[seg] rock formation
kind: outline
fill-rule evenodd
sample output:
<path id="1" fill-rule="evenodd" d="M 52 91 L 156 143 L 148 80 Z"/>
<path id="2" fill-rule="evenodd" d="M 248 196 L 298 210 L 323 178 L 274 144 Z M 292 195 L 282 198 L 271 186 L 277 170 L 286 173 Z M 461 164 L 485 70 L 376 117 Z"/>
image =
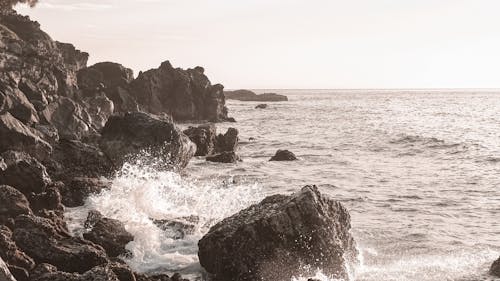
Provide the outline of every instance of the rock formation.
<path id="1" fill-rule="evenodd" d="M 288 101 L 288 98 L 286 96 L 274 93 L 269 93 L 259 94 L 259 95 L 249 90 L 236 90 L 232 91 L 224 91 L 224 95 L 226 99 L 230 99 L 242 101 L 252 101 L 269 102 Z"/>
<path id="2" fill-rule="evenodd" d="M 214 124 L 206 124 L 196 127 L 191 126 L 187 129 L 182 132 L 189 137 L 191 141 L 195 143 L 197 147 L 196 151 L 195 156 L 205 156 L 210 154 L 214 151 L 215 147 L 216 137 L 216 128 Z"/>
<path id="3" fill-rule="evenodd" d="M 347 278 L 346 264 L 355 261 L 357 253 L 353 237 L 350 232 L 350 215 L 342 204 L 321 194 L 315 186 L 306 186 L 300 191 L 289 196 L 281 195 L 276 195 L 268 197 L 258 204 L 253 205 L 246 209 L 214 225 L 209 231 L 199 242 L 199 257 L 201 265 L 218 281 L 241 280 L 290 280 L 292 276 L 311 273 L 307 270 L 322 269 L 325 274 L 341 278 Z"/>
<path id="4" fill-rule="evenodd" d="M 275 154 L 269 161 L 292 161 L 297 160 L 297 158 L 294 153 L 291 152 L 287 150 L 278 150 Z"/>

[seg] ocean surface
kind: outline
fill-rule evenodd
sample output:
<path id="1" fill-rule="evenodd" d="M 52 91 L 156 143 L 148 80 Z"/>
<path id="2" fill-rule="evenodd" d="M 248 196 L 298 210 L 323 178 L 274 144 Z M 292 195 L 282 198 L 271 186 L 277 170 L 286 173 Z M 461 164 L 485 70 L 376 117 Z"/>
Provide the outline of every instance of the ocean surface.
<path id="1" fill-rule="evenodd" d="M 69 224 L 75 235 L 80 235 L 87 210 L 97 209 L 107 216 L 122 220 L 136 239 L 126 246 L 134 255 L 126 261 L 136 270 L 146 272 L 178 272 L 197 277 L 200 267 L 197 258 L 197 242 L 212 224 L 272 194 L 293 192 L 307 184 L 315 184 L 324 192 L 346 205 L 352 217 L 352 231 L 360 250 L 360 264 L 352 265 L 352 280 L 365 281 L 378 280 L 494 280 L 487 272 L 491 264 L 500 254 L 500 92 L 438 90 L 272 90 L 289 96 L 289 102 L 268 102 L 268 109 L 254 109 L 258 102 L 227 101 L 230 114 L 238 122 L 218 124 L 218 132 L 225 132 L 226 127 L 235 126 L 240 132 L 239 153 L 243 161 L 236 164 L 208 163 L 203 158 L 193 159 L 185 171 L 181 173 L 155 171 L 135 164 L 126 165 L 114 179 L 112 189 L 87 199 L 86 206 L 68 210 Z M 151 219 L 172 219 L 183 220 L 194 227 L 193 232 L 180 239 L 177 230 L 157 227 Z M 268 162 L 277 149 L 289 149 L 298 156 L 299 162 Z M 316 277 L 324 281 L 330 280 L 319 271 Z M 307 276 L 297 276 L 296 280 L 307 280 Z"/>

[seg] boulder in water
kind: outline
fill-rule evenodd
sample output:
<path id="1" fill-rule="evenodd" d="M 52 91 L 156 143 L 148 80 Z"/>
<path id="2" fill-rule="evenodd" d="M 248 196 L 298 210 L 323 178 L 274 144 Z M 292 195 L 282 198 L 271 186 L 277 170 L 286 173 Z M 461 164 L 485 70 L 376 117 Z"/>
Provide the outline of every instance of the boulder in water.
<path id="1" fill-rule="evenodd" d="M 293 152 L 286 150 L 278 150 L 276 153 L 269 161 L 292 161 L 297 160 L 297 158 Z"/>
<path id="2" fill-rule="evenodd" d="M 239 140 L 239 133 L 237 129 L 235 128 L 228 128 L 228 129 L 225 134 L 220 134 L 216 137 L 215 144 L 215 151 L 216 153 L 227 152 L 235 152 L 237 149 L 238 144 Z"/>
<path id="3" fill-rule="evenodd" d="M 106 155 L 114 162 L 115 166 L 119 167 L 128 160 L 133 160 L 133 157 L 145 151 L 155 158 L 161 160 L 166 167 L 185 167 L 196 151 L 196 146 L 175 126 L 171 120 L 161 119 L 160 117 L 140 112 L 127 113 L 122 116 L 112 116 L 108 121 L 102 131 L 102 137 L 100 142 L 100 146 Z"/>
<path id="4" fill-rule="evenodd" d="M 259 104 L 254 108 L 257 109 L 265 109 L 269 106 L 266 104 Z"/>
<path id="5" fill-rule="evenodd" d="M 106 189 L 110 187 L 111 182 L 105 179 L 95 178 L 80 177 L 76 177 L 64 185 L 60 190 L 62 198 L 62 203 L 67 207 L 76 207 L 84 205 L 86 199 L 89 195 L 96 194 L 100 193 L 103 189 Z"/>
<path id="6" fill-rule="evenodd" d="M 490 270 L 490 274 L 497 277 L 500 277 L 500 256 L 491 266 Z"/>
<path id="7" fill-rule="evenodd" d="M 240 160 L 239 156 L 233 151 L 224 151 L 226 152 L 217 153 L 219 154 L 210 155 L 206 157 L 206 161 L 212 162 L 227 163 L 235 163 L 239 160 Z"/>
<path id="8" fill-rule="evenodd" d="M 120 221 L 113 219 L 102 217 L 101 218 L 93 219 L 92 223 L 92 228 L 90 231 L 83 234 L 84 238 L 97 244 L 102 246 L 110 257 L 116 257 L 127 252 L 125 248 L 126 244 L 134 240 L 134 238 L 130 233 L 126 231 L 124 225 Z"/>
<path id="9" fill-rule="evenodd" d="M 200 263 L 213 278 L 218 281 L 243 280 L 272 280 L 279 281 L 290 280 L 292 276 L 315 273 L 309 272 L 320 268 L 325 274 L 340 278 L 347 278 L 346 264 L 355 260 L 357 253 L 354 240 L 350 232 L 350 216 L 347 210 L 341 203 L 321 194 L 315 186 L 306 186 L 300 191 L 289 196 L 281 195 L 276 195 L 268 197 L 262 201 L 214 225 L 204 237 L 198 242 Z"/>
<path id="10" fill-rule="evenodd" d="M 195 156 L 204 156 L 208 155 L 212 153 L 214 149 L 216 136 L 216 128 L 214 124 L 206 124 L 196 127 L 190 126 L 188 129 L 184 130 L 184 134 L 186 134 L 190 139 L 190 140 L 196 144 L 197 148 Z"/>

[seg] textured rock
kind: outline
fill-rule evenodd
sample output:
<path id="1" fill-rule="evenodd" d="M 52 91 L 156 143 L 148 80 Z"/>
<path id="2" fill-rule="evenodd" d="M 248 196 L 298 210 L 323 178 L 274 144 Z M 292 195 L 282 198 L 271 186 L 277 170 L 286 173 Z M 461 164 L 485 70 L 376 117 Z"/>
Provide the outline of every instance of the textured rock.
<path id="1" fill-rule="evenodd" d="M 29 202 L 25 196 L 21 192 L 14 188 L 10 186 L 6 185 L 0 185 L 0 224 L 6 224 L 10 220 L 15 219 L 18 215 L 25 214 L 31 214 L 32 211 L 30 207 Z"/>
<path id="2" fill-rule="evenodd" d="M 269 161 L 292 161 L 297 160 L 297 158 L 294 153 L 291 152 L 287 150 L 278 150 L 275 154 Z"/>
<path id="3" fill-rule="evenodd" d="M 55 267 L 48 264 L 40 264 L 35 270 L 33 274 L 32 281 L 121 281 L 113 271 L 111 267 L 107 266 L 97 266 L 89 270 L 82 274 L 59 271 Z"/>
<path id="4" fill-rule="evenodd" d="M 239 156 L 233 151 L 226 151 L 216 154 L 210 155 L 206 157 L 206 161 L 212 162 L 227 163 L 235 163 L 239 160 L 240 160 Z"/>
<path id="5" fill-rule="evenodd" d="M 500 277 L 500 256 L 491 266 L 490 270 L 490 274 L 497 277 Z"/>
<path id="6" fill-rule="evenodd" d="M 32 130 L 17 119 L 13 117 L 9 112 L 0 115 L 0 139 L 0 153 L 10 150 L 25 151 L 39 160 L 47 159 L 52 151 L 52 147 L 45 141 L 35 134 L 34 134 Z"/>
<path id="7" fill-rule="evenodd" d="M 64 185 L 65 186 L 61 189 L 62 203 L 67 207 L 76 207 L 84 205 L 86 199 L 89 195 L 96 194 L 100 193 L 103 189 L 109 188 L 111 183 L 108 180 L 95 178 L 76 177 Z"/>
<path id="8" fill-rule="evenodd" d="M 107 263 L 107 259 L 105 251 L 99 246 L 80 238 L 70 236 L 68 232 L 59 225 L 55 224 L 52 220 L 45 218 L 27 215 L 21 215 L 16 218 L 13 239 L 19 248 L 31 257 L 38 263 L 49 263 L 56 266 L 61 270 L 69 272 L 78 272 L 82 273 L 96 266 Z"/>
<path id="9" fill-rule="evenodd" d="M 288 98 L 286 96 L 277 94 L 275 93 L 266 93 L 258 95 L 255 93 L 249 90 L 236 90 L 232 91 L 224 91 L 224 94 L 226 99 L 230 99 L 244 101 L 260 101 L 267 102 L 284 101 L 288 101 Z"/>
<path id="10" fill-rule="evenodd" d="M 227 152 L 235 152 L 237 149 L 238 144 L 239 140 L 238 134 L 239 134 L 238 130 L 234 128 L 228 128 L 227 132 L 224 134 L 220 134 L 216 137 L 215 146 L 215 151 L 216 153 Z"/>
<path id="11" fill-rule="evenodd" d="M 184 135 L 185 134 L 189 137 L 191 141 L 195 143 L 197 148 L 195 156 L 205 156 L 210 154 L 214 151 L 215 147 L 216 135 L 216 129 L 215 125 L 211 124 L 206 124 L 196 127 L 190 127 L 184 131 Z"/>
<path id="12" fill-rule="evenodd" d="M 33 269 L 36 263 L 28 256 L 24 252 L 20 251 L 15 243 L 12 239 L 12 233 L 10 229 L 5 226 L 0 225 L 0 257 L 11 266 L 17 266 L 29 270 Z"/>
<path id="13" fill-rule="evenodd" d="M 204 74 L 204 69 L 201 67 L 185 70 L 178 68 L 173 68 L 169 61 L 165 61 L 159 68 L 140 73 L 136 79 L 130 83 L 131 92 L 139 104 L 142 110 L 155 114 L 164 113 L 168 113 L 176 120 L 199 120 L 224 121 L 227 117 L 227 110 L 223 93 L 223 86 L 219 84 L 212 85 L 209 80 Z"/>
<path id="14" fill-rule="evenodd" d="M 326 274 L 342 278 L 347 278 L 346 263 L 354 261 L 357 254 L 354 240 L 350 233 L 350 215 L 343 205 L 321 194 L 315 186 L 306 186 L 300 191 L 289 196 L 281 195 L 276 195 L 268 197 L 258 204 L 253 205 L 226 219 L 213 226 L 209 231 L 199 242 L 199 257 L 201 265 L 210 273 L 215 280 L 277 280 L 290 280 L 292 276 L 302 274 L 310 274 L 318 268 Z"/>
<path id="15" fill-rule="evenodd" d="M 9 270 L 9 269 L 6 263 L 0 257 L 0 280 L 3 281 L 16 281 Z"/>
<path id="16" fill-rule="evenodd" d="M 125 248 L 126 244 L 133 240 L 134 238 L 130 233 L 126 231 L 124 225 L 119 221 L 114 219 L 106 218 L 99 218 L 92 222 L 93 225 L 91 230 L 83 234 L 84 238 L 97 244 L 102 246 L 110 257 L 116 257 L 123 254 L 127 252 Z"/>
<path id="17" fill-rule="evenodd" d="M 166 166 L 185 167 L 194 154 L 196 149 L 195 145 L 169 120 L 160 119 L 159 117 L 139 112 L 127 113 L 123 116 L 112 116 L 108 121 L 102 132 L 102 136 L 100 146 L 106 155 L 114 162 L 115 166 L 119 167 L 126 161 L 145 151 L 154 158 L 160 159 Z"/>
<path id="18" fill-rule="evenodd" d="M 37 193 L 43 192 L 47 186 L 52 182 L 45 168 L 38 160 L 23 152 L 11 151 L 7 151 L 1 154 L 5 164 L 4 168 L 0 168 L 0 184 L 5 184 L 14 187 L 26 195 L 28 195 L 32 192 Z"/>

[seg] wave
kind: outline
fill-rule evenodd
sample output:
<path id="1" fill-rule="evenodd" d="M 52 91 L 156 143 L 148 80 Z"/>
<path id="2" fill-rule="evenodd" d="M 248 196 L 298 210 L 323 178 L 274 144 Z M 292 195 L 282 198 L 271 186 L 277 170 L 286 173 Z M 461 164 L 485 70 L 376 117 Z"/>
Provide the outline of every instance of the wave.
<path id="1" fill-rule="evenodd" d="M 413 149 L 409 152 L 404 152 L 399 155 L 401 156 L 405 155 L 412 156 L 425 151 L 420 149 L 414 149 L 417 147 L 433 150 L 448 150 L 447 152 L 450 154 L 460 153 L 468 150 L 470 146 L 469 144 L 461 142 L 459 143 L 449 143 L 444 140 L 434 137 L 426 137 L 418 135 L 399 134 L 397 138 L 390 140 L 389 143 L 395 145 L 401 145 L 406 147 L 410 147 Z"/>
<path id="2" fill-rule="evenodd" d="M 84 230 L 83 223 L 88 212 L 93 209 L 99 211 L 106 217 L 117 219 L 124 223 L 125 227 L 134 237 L 134 241 L 130 242 L 126 247 L 133 255 L 124 259 L 132 269 L 139 272 L 179 272 L 185 274 L 197 274 L 200 270 L 197 254 L 197 242 L 208 230 L 211 226 L 220 220 L 258 201 L 263 197 L 260 186 L 256 184 L 240 184 L 229 181 L 224 182 L 217 180 L 203 182 L 182 178 L 178 173 L 167 171 L 158 171 L 135 165 L 125 164 L 121 170 L 113 180 L 111 188 L 88 198 L 84 206 L 67 210 L 68 226 L 74 235 L 81 235 Z M 179 226 L 188 226 L 188 231 L 179 233 Z"/>

